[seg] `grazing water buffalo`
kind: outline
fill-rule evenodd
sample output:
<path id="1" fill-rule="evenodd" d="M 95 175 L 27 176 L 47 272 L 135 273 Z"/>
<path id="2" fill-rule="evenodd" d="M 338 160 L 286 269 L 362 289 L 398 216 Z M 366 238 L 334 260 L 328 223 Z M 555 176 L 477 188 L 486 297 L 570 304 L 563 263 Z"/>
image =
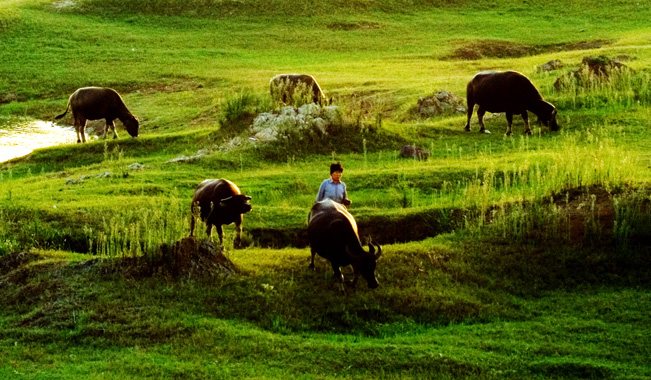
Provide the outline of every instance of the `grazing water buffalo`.
<path id="1" fill-rule="evenodd" d="M 131 114 L 125 105 L 120 95 L 114 90 L 109 88 L 93 87 L 85 87 L 77 90 L 70 96 L 66 110 L 63 114 L 56 116 L 55 119 L 61 119 L 71 107 L 74 119 L 74 125 L 77 133 L 78 143 L 85 142 L 85 126 L 87 120 L 92 120 L 105 119 L 106 125 L 104 133 L 106 139 L 109 129 L 112 129 L 114 138 L 118 138 L 113 121 L 119 119 L 132 137 L 138 137 L 139 122 L 137 118 Z"/>
<path id="2" fill-rule="evenodd" d="M 360 275 L 366 279 L 369 288 L 377 288 L 379 284 L 375 277 L 376 260 L 381 256 L 382 250 L 379 245 L 368 245 L 369 251 L 365 251 L 360 241 L 356 222 L 353 217 L 344 206 L 329 199 L 313 204 L 308 220 L 308 237 L 311 249 L 311 263 L 309 267 L 313 269 L 315 253 L 330 261 L 336 279 L 343 284 L 344 278 L 339 268 L 352 265 L 354 272 L 354 278 L 352 284 L 354 285 Z"/>
<path id="3" fill-rule="evenodd" d="M 557 110 L 551 103 L 544 101 L 540 93 L 527 77 L 518 72 L 512 71 L 501 72 L 491 71 L 485 71 L 475 75 L 467 86 L 467 123 L 464 130 L 470 131 L 470 122 L 475 103 L 479 106 L 477 112 L 481 132 L 487 132 L 482 119 L 486 111 L 493 113 L 505 112 L 508 124 L 506 135 L 510 136 L 512 132 L 512 125 L 513 115 L 521 115 L 525 125 L 525 134 L 531 134 L 527 111 L 531 111 L 538 116 L 539 120 L 554 131 L 559 129 L 556 119 Z"/>
<path id="4" fill-rule="evenodd" d="M 270 81 L 270 90 L 272 99 L 285 104 L 294 104 L 296 97 L 306 96 L 306 100 L 310 100 L 314 103 L 324 106 L 329 105 L 333 99 L 327 99 L 316 80 L 313 76 L 304 74 L 280 74 L 273 77 Z"/>
<path id="5" fill-rule="evenodd" d="M 242 194 L 239 188 L 233 183 L 225 179 L 207 179 L 200 183 L 195 189 L 191 207 L 190 236 L 193 236 L 197 213 L 206 224 L 206 234 L 210 238 L 213 225 L 216 227 L 220 242 L 223 246 L 223 234 L 222 225 L 227 225 L 235 222 L 237 236 L 234 241 L 234 247 L 237 248 L 241 245 L 241 238 L 243 214 L 249 212 L 252 208 L 250 203 L 251 197 Z"/>

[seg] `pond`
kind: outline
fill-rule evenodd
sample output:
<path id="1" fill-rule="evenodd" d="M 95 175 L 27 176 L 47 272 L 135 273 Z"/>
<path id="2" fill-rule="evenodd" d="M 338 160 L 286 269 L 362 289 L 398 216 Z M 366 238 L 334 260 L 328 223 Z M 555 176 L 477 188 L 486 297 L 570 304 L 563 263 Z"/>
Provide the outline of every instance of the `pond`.
<path id="1" fill-rule="evenodd" d="M 24 118 L 10 117 L 0 117 L 0 162 L 4 162 L 17 157 L 21 157 L 29 154 L 35 149 L 63 144 L 69 144 L 76 143 L 77 138 L 74 128 L 69 126 L 61 126 L 50 121 L 37 120 Z"/>

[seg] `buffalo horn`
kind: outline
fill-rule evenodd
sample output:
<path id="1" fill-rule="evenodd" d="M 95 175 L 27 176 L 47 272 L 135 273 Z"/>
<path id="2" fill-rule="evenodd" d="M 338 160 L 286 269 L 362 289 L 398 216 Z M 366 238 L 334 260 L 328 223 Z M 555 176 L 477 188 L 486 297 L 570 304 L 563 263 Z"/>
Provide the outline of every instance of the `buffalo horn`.
<path id="1" fill-rule="evenodd" d="M 370 243 L 368 244 L 369 250 L 369 254 L 373 255 L 374 256 L 376 260 L 380 257 L 382 253 L 382 249 L 380 245 L 375 243 Z M 377 254 L 376 251 L 376 246 L 377 248 Z"/>
<path id="2" fill-rule="evenodd" d="M 220 202 L 226 202 L 232 199 L 232 196 L 222 199 L 221 200 Z"/>
<path id="3" fill-rule="evenodd" d="M 376 260 L 379 259 L 382 253 L 382 249 L 380 245 L 379 244 L 375 244 L 377 247 L 377 253 L 375 254 L 375 258 Z"/>

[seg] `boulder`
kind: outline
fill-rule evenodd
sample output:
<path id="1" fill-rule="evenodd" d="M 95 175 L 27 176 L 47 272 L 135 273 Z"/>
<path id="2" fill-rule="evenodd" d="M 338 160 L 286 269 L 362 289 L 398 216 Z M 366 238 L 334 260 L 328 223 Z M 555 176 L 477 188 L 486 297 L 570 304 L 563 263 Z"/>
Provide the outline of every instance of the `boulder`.
<path id="1" fill-rule="evenodd" d="M 537 66 L 537 71 L 542 72 L 547 72 L 557 70 L 563 68 L 564 66 L 561 60 L 557 59 L 553 59 L 540 66 Z"/>
<path id="2" fill-rule="evenodd" d="M 421 148 L 417 146 L 413 145 L 405 145 L 401 147 L 400 156 L 406 158 L 414 158 L 420 160 L 426 160 L 430 154 L 429 150 Z"/>
<path id="3" fill-rule="evenodd" d="M 456 94 L 443 90 L 435 93 L 429 96 L 419 98 L 416 109 L 416 114 L 422 118 L 427 118 L 442 115 L 450 115 L 456 113 L 466 113 L 465 100 Z"/>
<path id="4" fill-rule="evenodd" d="M 254 120 L 252 125 L 249 129 L 250 135 L 250 140 L 254 142 L 265 143 L 275 141 L 289 134 L 298 134 L 305 137 L 315 135 L 320 136 L 324 136 L 328 135 L 330 129 L 341 124 L 341 116 L 337 106 L 322 107 L 316 104 L 310 103 L 297 108 L 289 106 L 270 112 L 261 113 Z"/>

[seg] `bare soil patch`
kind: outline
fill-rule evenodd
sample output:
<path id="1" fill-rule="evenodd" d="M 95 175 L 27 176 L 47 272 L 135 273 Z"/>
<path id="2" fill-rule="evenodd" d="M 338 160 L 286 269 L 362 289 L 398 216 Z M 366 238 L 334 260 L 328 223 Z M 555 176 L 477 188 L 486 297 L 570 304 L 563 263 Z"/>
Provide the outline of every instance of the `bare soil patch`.
<path id="1" fill-rule="evenodd" d="M 570 228 L 570 240 L 574 243 L 581 243 L 585 238 L 588 235 L 586 229 L 592 229 L 594 233 L 599 233 L 601 238 L 608 238 L 612 236 L 615 219 L 616 215 L 614 202 L 612 193 L 601 187 L 596 188 L 574 189 L 568 192 L 564 198 L 562 195 L 554 202 L 560 207 L 564 209 L 568 216 Z"/>
<path id="2" fill-rule="evenodd" d="M 144 278 L 156 276 L 174 280 L 183 279 L 188 279 L 235 275 L 237 271 L 235 266 L 223 253 L 222 248 L 217 246 L 210 240 L 202 240 L 191 237 L 186 237 L 170 245 L 166 244 L 160 246 L 158 252 L 152 255 L 133 257 L 127 257 L 108 262 L 105 266 L 112 272 L 118 272 L 125 276 L 135 278 Z"/>
<path id="3" fill-rule="evenodd" d="M 588 50 L 602 47 L 611 43 L 611 41 L 605 40 L 581 41 L 556 44 L 532 45 L 522 44 L 504 40 L 479 39 L 470 41 L 465 40 L 456 42 L 457 46 L 451 54 L 445 58 L 449 59 L 468 60 L 476 60 L 484 58 L 515 58 L 540 54 L 554 52 L 580 50 Z"/>
<path id="4" fill-rule="evenodd" d="M 364 30 L 374 30 L 383 28 L 382 24 L 374 22 L 364 21 L 357 22 L 334 22 L 327 25 L 328 29 L 335 31 L 341 31 Z"/>

